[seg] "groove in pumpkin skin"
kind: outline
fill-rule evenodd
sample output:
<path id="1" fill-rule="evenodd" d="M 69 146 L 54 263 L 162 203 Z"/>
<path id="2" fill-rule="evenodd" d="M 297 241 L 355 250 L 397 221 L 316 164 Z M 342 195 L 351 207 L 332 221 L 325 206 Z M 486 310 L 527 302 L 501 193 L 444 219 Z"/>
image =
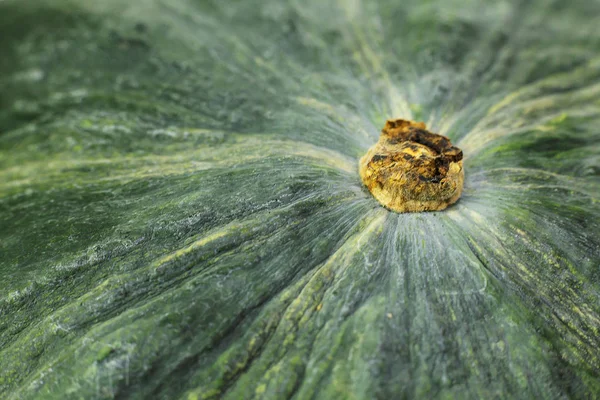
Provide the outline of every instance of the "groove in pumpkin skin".
<path id="1" fill-rule="evenodd" d="M 234 229 L 230 226 L 218 228 L 212 235 L 212 241 L 199 239 L 204 246 L 200 247 L 192 245 L 181 253 L 175 252 L 172 256 L 167 256 L 159 264 L 151 264 L 142 269 L 118 276 L 113 276 L 103 282 L 93 290 L 91 290 L 74 302 L 66 305 L 48 316 L 45 321 L 14 342 L 7 348 L 2 349 L 0 353 L 4 359 L 10 359 L 13 352 L 18 354 L 21 350 L 19 346 L 33 341 L 32 338 L 43 333 L 48 320 L 56 319 L 60 321 L 65 321 L 68 315 L 79 315 L 75 312 L 88 302 L 93 310 L 99 298 L 120 292 L 121 282 L 128 281 L 130 285 L 143 282 L 145 279 L 162 280 L 168 275 L 179 274 L 189 266 L 193 265 L 199 261 L 197 257 L 185 261 L 185 256 L 191 248 L 197 252 L 204 247 L 214 244 L 218 246 L 219 237 L 223 237 L 219 232 L 229 232 L 229 239 L 224 241 L 224 245 L 231 247 L 233 238 L 231 234 L 238 239 L 237 243 L 242 243 L 248 240 L 247 234 L 256 235 L 256 228 L 262 228 L 263 234 L 269 235 L 274 233 L 262 223 L 263 213 L 260 213 L 245 223 L 248 229 L 241 229 L 239 225 L 233 224 Z M 115 319 L 120 319 L 140 313 L 144 314 L 146 310 L 152 310 L 154 304 L 188 286 L 192 283 L 187 276 L 185 281 L 178 282 L 176 286 L 172 286 L 167 290 L 163 287 L 160 295 L 144 302 L 139 308 L 129 299 L 129 306 L 126 312 L 118 315 Z M 100 323 L 96 320 L 96 326 L 92 332 L 88 332 L 81 340 L 87 340 L 88 336 L 93 336 L 93 331 L 99 331 L 114 323 L 112 318 Z M 170 266 L 174 260 L 180 259 L 180 264 L 176 266 L 175 271 L 156 269 L 160 266 Z M 294 203 L 288 207 L 278 209 L 272 219 L 278 214 L 283 215 L 294 210 Z M 159 291 L 159 287 L 150 284 L 145 290 Z M 57 357 L 51 365 L 58 365 L 63 361 L 61 357 Z M 218 265 L 220 258 L 213 258 L 212 263 Z M 206 254 L 213 255 L 213 251 L 206 250 Z M 56 340 L 52 337 L 45 337 L 45 340 Z M 302 203 L 305 199 L 300 199 L 295 205 Z M 5 371 L 9 378 L 12 371 Z M 35 376 L 30 378 L 30 382 L 36 380 Z M 143 270 L 149 274 L 142 274 Z M 201 280 L 201 276 L 194 279 Z M 72 324 L 78 324 L 74 320 Z M 17 369 L 13 373 L 18 374 Z"/>
<path id="2" fill-rule="evenodd" d="M 254 387 L 257 395 L 264 395 L 271 383 L 283 379 L 277 373 L 278 365 L 289 362 L 302 370 L 306 368 L 305 362 L 307 350 L 298 349 L 294 333 L 300 329 L 309 329 L 309 326 L 321 324 L 325 321 L 317 322 L 318 315 L 327 312 L 327 304 L 323 303 L 323 308 L 319 309 L 324 293 L 329 290 L 337 275 L 336 270 L 343 268 L 344 260 L 352 258 L 361 248 L 358 243 L 369 243 L 363 238 L 380 228 L 385 216 L 382 212 L 363 218 L 359 223 L 361 227 L 360 232 L 352 236 L 322 264 L 280 295 L 269 302 L 242 340 L 222 354 L 215 365 L 201 375 L 205 378 L 198 380 L 212 382 L 210 387 L 197 388 L 188 393 L 189 399 L 211 399 L 225 394 L 226 397 L 237 398 L 247 393 L 249 387 Z M 233 383 L 239 376 L 235 371 L 248 368 L 248 363 L 259 363 L 252 372 L 240 377 L 244 382 Z M 259 350 L 259 353 L 253 353 L 253 349 L 264 346 L 266 340 L 273 342 L 268 349 Z M 256 328 L 264 326 L 264 318 L 267 318 L 268 333 L 261 328 L 256 332 Z M 302 379 L 299 375 L 292 380 L 299 383 Z M 260 351 L 268 351 L 268 354 L 260 354 Z M 254 377 L 262 377 L 257 382 Z M 279 390 L 279 396 L 284 394 Z"/>
<path id="3" fill-rule="evenodd" d="M 232 135 L 227 143 L 217 149 L 205 148 L 191 150 L 184 154 L 141 156 L 125 156 L 109 158 L 75 158 L 68 154 L 55 154 L 56 161 L 34 161 L 0 170 L 0 189 L 17 192 L 23 186 L 34 187 L 43 183 L 44 187 L 49 186 L 55 187 L 65 182 L 65 173 L 70 173 L 72 179 L 65 183 L 72 185 L 74 181 L 80 184 L 114 181 L 123 183 L 135 180 L 191 173 L 196 171 L 230 167 L 246 162 L 284 155 L 291 157 L 311 159 L 327 166 L 336 168 L 347 173 L 354 173 L 354 166 L 352 159 L 334 150 L 298 141 L 277 140 L 272 135 L 264 134 Z M 241 153 L 234 159 L 227 156 L 233 153 Z M 87 167 L 93 168 L 93 175 L 84 169 Z"/>
<path id="4" fill-rule="evenodd" d="M 496 260 L 485 267 L 496 276 L 508 274 L 519 289 L 521 301 L 530 302 L 539 301 L 530 305 L 531 309 L 536 309 L 548 307 L 554 309 L 548 314 L 539 312 L 535 314 L 549 322 L 555 319 L 555 328 L 562 332 L 561 342 L 567 352 L 562 353 L 562 357 L 571 362 L 575 362 L 574 358 L 596 373 L 600 371 L 600 359 L 596 350 L 600 347 L 599 335 L 600 327 L 600 319 L 588 297 L 592 293 L 587 293 L 580 288 L 577 292 L 556 282 L 551 272 L 544 272 L 549 267 L 562 271 L 563 267 L 557 263 L 557 257 L 541 252 L 538 245 L 532 244 L 533 236 L 526 232 L 517 230 L 514 235 L 518 240 L 530 243 L 527 247 L 535 252 L 537 257 L 544 259 L 546 264 L 538 265 L 534 268 L 518 259 L 508 251 L 505 239 L 500 246 L 500 232 L 484 229 L 485 225 L 477 223 L 471 210 L 469 217 L 458 213 L 449 214 L 451 218 L 461 222 L 457 225 L 467 227 L 476 233 L 477 240 L 488 244 L 485 249 L 478 246 L 471 247 L 474 253 L 479 253 L 478 257 L 488 260 Z M 574 314 L 579 318 L 573 318 L 573 306 L 578 311 Z M 569 261 L 563 258 L 561 262 L 570 265 Z M 540 272 L 548 276 L 540 277 Z M 514 230 L 509 227 L 502 229 Z"/>

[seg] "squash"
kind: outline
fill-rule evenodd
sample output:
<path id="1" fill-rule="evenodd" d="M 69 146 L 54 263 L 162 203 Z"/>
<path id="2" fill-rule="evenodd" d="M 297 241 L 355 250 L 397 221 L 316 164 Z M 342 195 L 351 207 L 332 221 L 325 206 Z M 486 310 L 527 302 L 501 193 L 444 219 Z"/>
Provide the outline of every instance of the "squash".
<path id="1" fill-rule="evenodd" d="M 72 0 L 0 1 L 0 389 L 0 397 L 8 399 L 207 399 L 596 398 L 600 393 L 600 68 L 597 2 L 456 0 L 410 1 L 153 0 L 80 2 Z M 450 138 L 464 153 L 464 189 L 459 202 L 440 212 L 398 214 L 381 207 L 360 181 L 357 162 L 376 141 L 386 120 L 396 118 L 425 122 L 430 130 Z"/>

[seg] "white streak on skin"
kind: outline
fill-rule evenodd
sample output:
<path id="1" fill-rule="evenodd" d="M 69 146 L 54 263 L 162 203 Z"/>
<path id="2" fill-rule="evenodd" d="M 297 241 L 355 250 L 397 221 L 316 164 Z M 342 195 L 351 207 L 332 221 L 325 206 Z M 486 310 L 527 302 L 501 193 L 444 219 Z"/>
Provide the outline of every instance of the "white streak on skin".
<path id="1" fill-rule="evenodd" d="M 231 146 L 225 146 L 220 150 L 229 153 L 244 150 L 245 156 L 226 157 L 220 161 L 207 160 L 203 161 L 202 158 L 215 158 L 215 153 L 209 148 L 202 148 L 197 151 L 187 153 L 184 158 L 178 154 L 167 156 L 149 156 L 133 158 L 128 157 L 95 159 L 70 159 L 66 157 L 58 161 L 29 163 L 25 166 L 17 166 L 1 171 L 0 176 L 5 175 L 10 177 L 0 180 L 0 188 L 11 188 L 34 185 L 38 182 L 50 183 L 53 178 L 60 179 L 63 169 L 76 168 L 87 166 L 102 165 L 106 166 L 122 164 L 121 168 L 115 168 L 109 176 L 98 177 L 94 175 L 84 174 L 76 181 L 80 183 L 91 182 L 126 181 L 157 176 L 165 176 L 229 166 L 277 155 L 281 156 L 290 155 L 313 159 L 320 164 L 326 165 L 340 170 L 349 174 L 355 174 L 357 170 L 357 165 L 354 159 L 331 149 L 297 141 L 291 141 L 273 140 L 273 136 L 267 135 L 247 135 L 239 138 L 239 142 Z M 31 171 L 45 171 L 36 173 L 34 178 L 28 178 L 18 179 L 18 176 L 31 176 Z M 254 149 L 249 148 L 254 145 Z"/>
<path id="2" fill-rule="evenodd" d="M 371 240 L 373 240 L 371 236 L 375 231 L 377 229 L 384 223 L 387 213 L 381 210 L 380 215 L 367 226 L 361 233 L 357 240 L 357 246 L 358 250 L 364 258 L 364 268 L 367 272 L 372 268 L 373 264 L 370 260 L 368 256 L 364 251 L 363 248 L 368 245 Z"/>
<path id="3" fill-rule="evenodd" d="M 343 127 L 343 134 L 344 132 L 350 141 L 357 141 L 365 147 L 371 146 L 374 139 L 371 133 L 363 124 L 360 118 L 357 116 L 323 101 L 313 98 L 303 97 L 299 97 L 295 100 L 300 104 L 309 107 L 314 110 L 321 112 L 333 119 Z M 360 139 L 350 133 L 358 132 L 361 136 Z"/>
<path id="4" fill-rule="evenodd" d="M 505 96 L 502 100 L 491 107 L 488 112 L 488 115 L 496 114 L 500 110 L 504 108 L 517 108 L 524 102 L 518 98 L 522 97 L 526 100 L 529 95 L 537 99 L 539 95 L 536 91 L 542 91 L 546 89 L 550 91 L 555 87 L 560 87 L 567 86 L 574 83 L 579 84 L 585 81 L 586 75 L 595 70 L 596 71 L 600 70 L 600 57 L 592 60 L 586 65 L 564 73 L 553 75 L 542 80 L 534 82 L 533 84 L 525 86 Z"/>
<path id="5" fill-rule="evenodd" d="M 382 58 L 369 44 L 370 42 L 362 29 L 364 23 L 360 20 L 362 5 L 360 0 L 338 0 L 338 3 L 344 12 L 347 20 L 353 31 L 352 33 L 355 37 L 358 43 L 361 56 L 358 61 L 365 73 L 369 76 L 374 72 L 382 76 L 384 87 L 386 88 L 389 111 L 392 116 L 413 119 L 413 115 L 408 102 L 405 97 L 401 95 L 396 85 L 394 85 L 389 75 L 388 71 L 384 68 Z"/>
<path id="6" fill-rule="evenodd" d="M 523 102 L 518 102 L 498 113 L 488 113 L 458 144 L 466 153 L 475 154 L 491 142 L 504 137 L 531 130 L 538 130 L 539 125 L 543 125 L 564 114 L 579 116 L 596 115 L 597 107 L 589 106 L 600 94 L 600 83 L 594 85 L 558 94 L 547 95 Z M 533 112 L 545 114 L 528 123 L 523 117 Z"/>
<path id="7" fill-rule="evenodd" d="M 541 183 L 527 183 L 503 184 L 498 182 L 485 180 L 478 181 L 478 185 L 489 186 L 493 188 L 509 188 L 512 190 L 519 191 L 540 188 L 563 188 L 568 190 L 577 191 L 595 199 L 599 199 L 600 186 L 590 182 L 570 176 L 543 170 L 526 168 L 507 167 L 505 168 L 498 168 L 477 172 L 470 174 L 470 178 L 473 178 L 484 175 L 489 175 L 495 172 L 498 173 L 512 174 L 517 177 L 526 177 L 530 178 L 535 177 L 541 179 L 553 179 L 547 186 Z"/>

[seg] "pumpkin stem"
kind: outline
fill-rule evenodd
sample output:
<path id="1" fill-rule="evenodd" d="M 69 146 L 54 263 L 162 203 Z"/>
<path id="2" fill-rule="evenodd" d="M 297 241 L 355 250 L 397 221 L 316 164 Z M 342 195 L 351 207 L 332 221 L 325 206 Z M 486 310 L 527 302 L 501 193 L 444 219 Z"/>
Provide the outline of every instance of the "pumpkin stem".
<path id="1" fill-rule="evenodd" d="M 458 200 L 462 192 L 464 177 L 462 158 L 463 154 L 460 149 L 452 145 L 447 137 L 427 131 L 425 123 L 399 119 L 386 121 L 378 142 L 360 159 L 359 172 L 363 182 L 372 194 L 384 207 L 397 212 L 415 212 L 443 210 Z"/>

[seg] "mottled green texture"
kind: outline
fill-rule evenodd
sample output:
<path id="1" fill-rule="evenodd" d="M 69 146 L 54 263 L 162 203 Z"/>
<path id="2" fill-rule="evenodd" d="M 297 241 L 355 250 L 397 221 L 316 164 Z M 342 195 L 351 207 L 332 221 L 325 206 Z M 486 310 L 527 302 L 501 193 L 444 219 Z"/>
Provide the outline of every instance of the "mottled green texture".
<path id="1" fill-rule="evenodd" d="M 461 398 L 588 399 L 600 396 L 600 41 L 598 1 L 352 0 L 176 0 L 30 1 L 4 0 L 0 10 L 0 399 L 158 398 L 209 399 L 344 399 Z M 398 215 L 384 210 L 361 185 L 356 162 L 375 141 L 387 117 L 424 120 L 432 131 L 447 135 L 464 151 L 466 176 L 463 198 L 446 212 Z"/>

